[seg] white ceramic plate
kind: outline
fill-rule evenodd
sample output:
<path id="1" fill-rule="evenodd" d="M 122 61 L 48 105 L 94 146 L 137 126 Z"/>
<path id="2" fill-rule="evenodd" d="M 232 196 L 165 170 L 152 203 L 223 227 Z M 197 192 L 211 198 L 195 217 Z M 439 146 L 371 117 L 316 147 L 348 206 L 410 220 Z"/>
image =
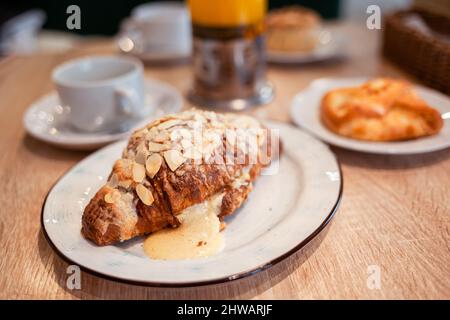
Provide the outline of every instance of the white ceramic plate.
<path id="1" fill-rule="evenodd" d="M 146 107 L 148 111 L 147 115 L 133 123 L 126 128 L 119 128 L 113 131 L 94 133 L 89 133 L 81 132 L 75 129 L 68 123 L 67 118 L 70 117 L 70 109 L 66 107 L 61 107 L 57 93 L 53 92 L 43 97 L 29 107 L 24 116 L 24 125 L 27 131 L 31 136 L 51 144 L 70 149 L 91 150 L 126 137 L 134 130 L 145 125 L 153 119 L 168 113 L 176 113 L 181 109 L 183 102 L 182 97 L 178 91 L 170 85 L 155 80 L 145 79 Z"/>
<path id="2" fill-rule="evenodd" d="M 450 99 L 444 95 L 436 91 L 420 86 L 416 85 L 414 89 L 424 100 L 436 109 L 443 115 L 444 121 L 444 126 L 440 133 L 436 135 L 412 140 L 393 142 L 372 142 L 356 140 L 338 135 L 326 128 L 322 123 L 320 119 L 320 105 L 323 95 L 329 90 L 342 87 L 355 86 L 362 84 L 369 78 L 324 78 L 313 81 L 309 86 L 294 97 L 291 107 L 291 115 L 295 123 L 327 143 L 347 149 L 369 153 L 384 154 L 414 154 L 425 153 L 444 149 L 450 147 Z"/>
<path id="3" fill-rule="evenodd" d="M 254 189 L 245 204 L 233 215 L 226 220 L 228 225 L 225 231 L 226 246 L 223 252 L 209 258 L 189 260 L 153 260 L 145 256 L 142 248 L 143 238 L 132 240 L 119 245 L 99 247 L 84 239 L 80 233 L 82 212 L 87 203 L 104 182 L 109 173 L 113 163 L 120 155 L 125 145 L 124 141 L 113 144 L 102 149 L 83 160 L 58 181 L 49 193 L 43 206 L 42 215 L 42 224 L 44 232 L 56 251 L 64 258 L 88 271 L 108 278 L 135 284 L 159 286 L 186 286 L 210 284 L 238 279 L 269 267 L 282 260 L 302 247 L 322 230 L 332 217 L 337 209 L 342 191 L 342 180 L 339 164 L 327 146 L 309 135 L 292 126 L 270 122 L 270 127 L 279 129 L 284 151 L 280 161 L 276 163 L 272 169 L 279 165 L 277 174 L 262 176 L 256 181 Z"/>
<path id="4" fill-rule="evenodd" d="M 303 64 L 316 62 L 338 58 L 345 56 L 345 40 L 339 33 L 328 30 L 323 30 L 322 36 L 326 42 L 320 44 L 313 50 L 309 52 L 287 52 L 267 50 L 266 55 L 266 60 L 269 62 L 283 64 Z"/>

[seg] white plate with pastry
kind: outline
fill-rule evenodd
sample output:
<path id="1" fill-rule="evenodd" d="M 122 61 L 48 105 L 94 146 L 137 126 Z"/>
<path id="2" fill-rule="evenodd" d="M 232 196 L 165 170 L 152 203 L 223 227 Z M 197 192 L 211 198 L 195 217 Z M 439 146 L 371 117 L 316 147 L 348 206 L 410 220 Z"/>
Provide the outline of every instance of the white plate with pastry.
<path id="1" fill-rule="evenodd" d="M 257 162 L 248 164 L 250 157 L 244 157 L 246 165 L 234 163 L 226 168 L 195 161 L 215 158 L 218 149 L 206 147 L 199 152 L 205 157 L 195 157 L 191 144 L 184 141 L 188 135 L 185 125 L 194 128 L 199 120 L 220 133 L 223 128 L 248 126 L 250 117 L 217 115 L 198 111 L 190 111 L 154 123 L 135 133 L 129 142 L 123 141 L 108 146 L 91 155 L 74 167 L 56 183 L 47 196 L 42 211 L 42 227 L 49 242 L 60 256 L 86 270 L 110 279 L 144 285 L 177 287 L 209 284 L 229 281 L 248 276 L 265 269 L 284 259 L 304 246 L 324 228 L 336 212 L 342 193 L 342 178 L 338 162 L 327 146 L 309 135 L 289 125 L 272 122 L 264 124 L 271 128 L 271 137 L 281 137 L 283 148 L 278 160 L 275 147 L 271 147 L 271 164 L 263 169 L 260 163 L 261 137 L 258 132 Z M 234 134 L 224 133 L 227 139 L 216 141 L 208 128 L 203 136 L 215 146 L 228 146 Z M 168 145 L 166 140 L 181 139 L 172 149 L 163 151 Z M 237 142 L 236 156 L 245 148 Z M 198 145 L 194 137 L 194 147 Z"/>
<path id="2" fill-rule="evenodd" d="M 266 59 L 268 62 L 280 64 L 303 64 L 319 62 L 334 59 L 340 59 L 345 57 L 345 39 L 338 33 L 323 29 L 317 35 L 317 43 L 315 47 L 308 51 L 285 51 L 275 50 L 268 48 L 266 54 Z"/>
<path id="3" fill-rule="evenodd" d="M 266 35 L 267 61 L 275 63 L 287 64 L 296 63 L 309 63 L 321 61 L 344 56 L 344 38 L 337 32 L 325 26 L 321 18 L 318 13 L 310 9 L 299 6 L 290 6 L 283 8 L 274 10 L 269 13 L 266 20 Z"/>
<path id="4" fill-rule="evenodd" d="M 309 86 L 294 97 L 291 106 L 291 117 L 295 123 L 323 141 L 342 148 L 369 153 L 384 154 L 417 154 L 430 152 L 450 148 L 450 99 L 441 93 L 419 85 L 412 85 L 405 81 L 395 79 L 383 78 L 367 79 L 369 78 L 324 78 L 313 81 Z"/>
<path id="5" fill-rule="evenodd" d="M 131 132 L 152 120 L 165 114 L 177 112 L 181 109 L 183 103 L 183 99 L 181 95 L 176 89 L 169 85 L 159 81 L 150 79 L 145 79 L 144 83 L 145 97 L 145 108 L 148 110 L 145 116 L 136 120 L 125 127 L 119 127 L 113 130 L 90 133 L 81 131 L 73 127 L 68 120 L 70 116 L 70 108 L 61 106 L 57 92 L 53 92 L 43 97 L 31 105 L 26 112 L 24 116 L 24 126 L 28 133 L 35 138 L 46 142 L 50 144 L 69 149 L 86 150 L 90 150 L 98 148 L 107 144 L 127 137 Z"/>

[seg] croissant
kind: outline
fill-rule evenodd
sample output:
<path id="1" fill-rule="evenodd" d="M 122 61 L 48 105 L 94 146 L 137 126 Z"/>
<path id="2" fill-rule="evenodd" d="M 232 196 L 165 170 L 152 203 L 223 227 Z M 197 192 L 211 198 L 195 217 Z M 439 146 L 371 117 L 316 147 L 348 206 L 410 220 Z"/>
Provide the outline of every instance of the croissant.
<path id="1" fill-rule="evenodd" d="M 438 111 L 432 108 L 415 93 L 408 82 L 386 78 L 376 78 L 357 87 L 335 89 L 330 91 L 323 97 L 321 107 L 321 118 L 323 123 L 332 131 L 340 135 L 362 140 L 377 141 L 387 141 L 404 140 L 437 134 L 443 126 L 443 121 Z"/>
<path id="2" fill-rule="evenodd" d="M 177 216 L 186 208 L 198 204 L 219 193 L 223 194 L 218 215 L 220 219 L 234 212 L 244 202 L 252 188 L 252 182 L 260 173 L 263 166 L 269 163 L 271 157 L 269 131 L 262 127 L 258 121 L 248 116 L 201 111 L 193 109 L 182 113 L 166 116 L 133 133 L 120 159 L 115 162 L 106 184 L 102 186 L 85 208 L 82 218 L 82 233 L 84 237 L 91 240 L 98 245 L 108 245 L 167 228 L 176 228 L 181 224 Z"/>

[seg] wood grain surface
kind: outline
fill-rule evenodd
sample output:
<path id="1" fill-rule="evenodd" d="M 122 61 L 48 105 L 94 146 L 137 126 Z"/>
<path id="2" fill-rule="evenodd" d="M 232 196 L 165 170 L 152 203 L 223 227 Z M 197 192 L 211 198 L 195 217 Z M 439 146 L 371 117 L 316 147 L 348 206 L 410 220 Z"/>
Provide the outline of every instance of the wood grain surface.
<path id="1" fill-rule="evenodd" d="M 450 150 L 415 156 L 380 156 L 364 154 L 333 148 L 342 165 L 344 180 L 344 192 L 342 204 L 331 224 L 304 249 L 271 268 L 248 278 L 225 284 L 194 288 L 176 289 L 149 288 L 123 284 L 99 278 L 83 271 L 81 291 L 66 289 L 67 264 L 54 253 L 42 234 L 40 224 L 41 207 L 48 191 L 59 177 L 89 153 L 55 148 L 26 135 L 22 122 L 23 113 L 32 102 L 54 89 L 50 79 L 52 69 L 62 62 L 75 57 L 97 53 L 115 53 L 112 41 L 89 43 L 63 54 L 3 58 L 0 63 L 0 247 L 0 299 L 28 298 L 101 299 L 107 298 L 142 299 L 252 298 L 257 299 L 314 299 L 332 298 L 355 299 L 404 298 L 408 299 L 425 298 L 450 299 Z M 390 75 L 409 78 L 396 68 L 379 57 L 379 31 L 370 31 L 361 26 L 346 24 L 340 26 L 349 40 L 347 59 L 309 65 L 289 66 L 268 66 L 268 77 L 275 85 L 277 93 L 272 104 L 252 110 L 257 117 L 289 122 L 289 104 L 293 95 L 307 86 L 310 81 L 319 77 L 362 76 Z M 191 82 L 191 68 L 186 65 L 147 65 L 146 75 L 170 83 L 185 93 Z M 379 266 L 381 273 L 381 289 L 370 289 L 367 285 L 369 265 Z"/>

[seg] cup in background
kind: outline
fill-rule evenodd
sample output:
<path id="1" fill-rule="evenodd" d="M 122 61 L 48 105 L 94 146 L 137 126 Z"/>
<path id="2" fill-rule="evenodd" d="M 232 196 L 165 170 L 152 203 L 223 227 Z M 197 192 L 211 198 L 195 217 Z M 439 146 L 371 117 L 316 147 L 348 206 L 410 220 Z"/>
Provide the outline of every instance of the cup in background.
<path id="1" fill-rule="evenodd" d="M 126 43 L 126 48 L 120 48 L 125 51 L 132 51 L 138 54 L 148 53 L 167 54 L 171 56 L 186 56 L 190 55 L 192 42 L 191 27 L 189 10 L 183 3 L 173 2 L 157 2 L 140 5 L 133 9 L 130 17 L 125 20 L 122 24 L 119 39 L 119 44 Z"/>
<path id="2" fill-rule="evenodd" d="M 70 108 L 70 115 L 68 119 L 71 125 L 81 131 L 92 132 L 117 129 L 123 124 L 137 117 L 145 115 L 147 111 L 144 102 L 144 89 L 143 66 L 139 60 L 126 57 L 108 56 L 91 56 L 70 61 L 59 66 L 53 71 L 52 78 L 55 85 L 62 105 Z"/>

